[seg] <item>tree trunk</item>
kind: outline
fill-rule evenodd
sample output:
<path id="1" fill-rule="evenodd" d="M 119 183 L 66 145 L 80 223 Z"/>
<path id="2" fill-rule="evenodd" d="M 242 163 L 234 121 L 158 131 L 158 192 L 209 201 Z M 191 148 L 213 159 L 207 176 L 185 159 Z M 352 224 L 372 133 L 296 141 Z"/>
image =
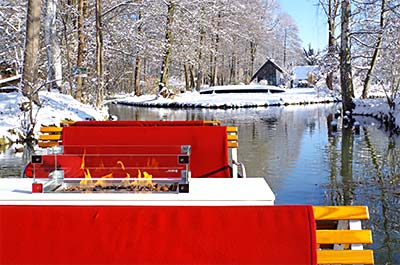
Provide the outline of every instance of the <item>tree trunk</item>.
<path id="1" fill-rule="evenodd" d="M 167 12 L 168 12 L 166 26 L 166 33 L 165 38 L 166 46 L 166 50 L 164 54 L 164 58 L 162 64 L 161 70 L 159 87 L 159 91 L 164 98 L 166 95 L 164 89 L 167 85 L 168 78 L 169 62 L 172 51 L 173 39 L 172 32 L 172 28 L 174 17 L 175 7 L 175 3 L 171 0 L 169 0 L 167 4 L 168 9 Z"/>
<path id="2" fill-rule="evenodd" d="M 338 8 L 338 1 L 336 0 L 329 0 L 328 3 L 328 15 L 327 13 L 328 21 L 328 52 L 332 58 L 336 50 L 336 41 L 335 37 L 336 25 L 336 19 Z M 328 89 L 333 90 L 333 72 L 331 71 L 327 74 L 326 81 L 326 82 Z"/>
<path id="3" fill-rule="evenodd" d="M 203 28 L 201 26 L 200 32 L 200 36 L 199 45 L 198 50 L 199 48 L 198 56 L 197 69 L 196 90 L 199 92 L 202 84 L 203 74 L 202 64 L 203 56 L 202 51 L 204 39 L 204 35 L 205 33 Z"/>
<path id="4" fill-rule="evenodd" d="M 140 80 L 141 62 L 141 58 L 138 51 L 135 61 L 134 80 L 134 91 L 135 96 L 141 96 L 142 94 L 141 88 L 140 85 Z M 142 15 L 142 11 L 140 10 L 139 9 L 138 16 L 139 25 L 138 23 L 137 33 L 139 37 L 142 33 L 142 21 L 141 23 Z"/>
<path id="5" fill-rule="evenodd" d="M 194 69 L 193 65 L 191 65 L 189 66 L 190 82 L 190 90 L 191 88 L 192 92 L 195 87 Z"/>
<path id="6" fill-rule="evenodd" d="M 250 80 L 255 73 L 254 72 L 254 70 L 255 58 L 257 49 L 257 45 L 252 41 L 250 43 L 250 70 L 249 70 L 250 78 Z"/>
<path id="7" fill-rule="evenodd" d="M 236 77 L 235 75 L 236 71 L 236 67 L 235 63 L 236 61 L 235 57 L 236 59 L 235 53 L 236 52 L 232 51 L 230 67 L 230 70 L 229 83 L 232 84 L 235 82 Z"/>
<path id="8" fill-rule="evenodd" d="M 379 52 L 383 39 L 383 34 L 384 33 L 380 32 L 380 36 L 379 34 L 376 45 L 374 49 L 373 55 L 369 66 L 364 83 L 362 94 L 362 98 L 364 98 L 364 99 L 368 97 L 368 89 L 370 85 L 371 79 L 371 77 L 375 68 L 376 62 L 378 58 Z M 385 16 L 387 12 L 386 10 L 385 12 L 385 0 L 381 0 L 380 24 L 380 31 L 382 31 L 383 31 L 385 24 Z"/>
<path id="9" fill-rule="evenodd" d="M 189 68 L 189 67 L 186 62 L 184 65 L 184 69 L 185 85 L 185 91 L 191 91 L 190 80 L 189 75 L 190 77 Z"/>
<path id="10" fill-rule="evenodd" d="M 73 83 L 71 71 L 71 58 L 70 53 L 71 49 L 70 44 L 68 39 L 67 30 L 67 26 L 69 22 L 69 15 L 67 14 L 62 18 L 63 28 L 63 36 L 65 44 L 66 57 L 67 63 L 67 68 L 69 72 L 70 73 L 66 75 L 69 86 L 69 88 L 65 91 L 67 95 L 72 95 Z"/>
<path id="11" fill-rule="evenodd" d="M 74 74 L 77 74 L 76 78 L 77 84 L 75 99 L 79 101 L 82 101 L 82 93 L 84 82 L 83 78 L 82 77 L 81 70 L 84 64 L 85 53 L 86 45 L 84 26 L 84 22 L 86 17 L 87 17 L 87 0 L 79 0 L 79 5 L 78 10 L 79 14 L 78 23 L 78 42 L 77 67 L 77 72 Z"/>
<path id="12" fill-rule="evenodd" d="M 341 39 L 340 62 L 340 76 L 341 84 L 342 100 L 343 112 L 350 111 L 351 113 L 354 107 L 352 100 L 354 97 L 353 85 L 352 80 L 351 57 L 350 39 L 349 35 L 350 5 L 349 0 L 343 0 L 341 4 L 341 9 L 342 13 L 341 18 Z"/>
<path id="13" fill-rule="evenodd" d="M 102 25 L 101 17 L 102 9 L 102 5 L 101 0 L 96 0 L 96 13 L 95 11 L 96 19 L 96 63 L 97 85 L 97 89 L 96 106 L 99 107 L 103 101 L 104 95 L 104 90 L 103 67 L 103 48 Z"/>
<path id="14" fill-rule="evenodd" d="M 40 21 L 42 2 L 41 0 L 28 0 L 28 6 L 26 24 L 26 34 L 25 41 L 24 60 L 22 78 L 22 83 L 21 81 L 23 95 L 29 98 L 34 102 L 39 105 L 40 103 L 38 95 L 37 81 L 38 69 L 38 63 L 40 39 Z"/>
<path id="15" fill-rule="evenodd" d="M 141 57 L 138 55 L 137 54 L 135 61 L 134 78 L 134 95 L 137 96 L 141 96 L 142 94 L 141 88 L 140 85 L 140 81 L 141 63 Z"/>
<path id="16" fill-rule="evenodd" d="M 62 82 L 62 72 L 61 53 L 59 44 L 57 36 L 56 17 L 57 9 L 57 0 L 46 0 L 46 23 L 45 38 L 47 54 L 48 65 L 47 80 L 48 84 L 47 85 L 49 91 L 52 89 L 57 89 L 61 92 Z"/>

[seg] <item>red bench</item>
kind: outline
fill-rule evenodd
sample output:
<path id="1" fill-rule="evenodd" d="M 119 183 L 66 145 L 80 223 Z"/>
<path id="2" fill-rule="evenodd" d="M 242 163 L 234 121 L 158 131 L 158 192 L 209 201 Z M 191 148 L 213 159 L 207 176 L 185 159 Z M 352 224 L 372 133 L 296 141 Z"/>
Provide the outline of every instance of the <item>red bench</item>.
<path id="1" fill-rule="evenodd" d="M 130 172 L 123 172 L 119 175 L 128 173 L 133 177 L 137 175 L 137 168 L 149 166 L 149 162 L 154 164 L 150 166 L 170 164 L 169 158 L 161 156 L 169 152 L 178 153 L 181 146 L 191 146 L 190 164 L 191 176 L 195 178 L 214 177 L 233 177 L 228 161 L 228 147 L 233 147 L 232 157 L 234 169 L 232 173 L 237 174 L 236 164 L 237 156 L 237 129 L 233 127 L 220 126 L 218 122 L 190 121 L 101 121 L 87 121 L 73 123 L 59 130 L 53 127 L 49 130 L 43 127 L 42 132 L 51 132 L 38 140 L 46 140 L 46 146 L 50 143 L 62 144 L 64 150 L 62 155 L 42 155 L 43 164 L 35 166 L 35 176 L 39 178 L 47 178 L 50 172 L 58 168 L 64 170 L 65 177 L 84 177 L 84 170 L 83 165 L 92 169 L 93 173 L 92 177 L 101 177 L 108 174 L 107 168 L 115 170 L 116 167 L 133 168 Z M 32 167 L 30 164 L 25 171 L 26 176 L 32 176 Z M 151 159 L 155 153 L 159 156 Z M 141 157 L 135 156 L 142 153 Z M 219 126 L 209 126 L 215 124 Z"/>

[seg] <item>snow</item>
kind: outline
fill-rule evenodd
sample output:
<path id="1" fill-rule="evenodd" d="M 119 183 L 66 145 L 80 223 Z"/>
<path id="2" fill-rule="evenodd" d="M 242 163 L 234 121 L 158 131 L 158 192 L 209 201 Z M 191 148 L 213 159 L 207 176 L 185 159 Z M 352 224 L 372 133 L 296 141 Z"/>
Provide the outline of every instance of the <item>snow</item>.
<path id="1" fill-rule="evenodd" d="M 198 92 L 187 92 L 177 95 L 172 98 L 163 98 L 152 95 L 136 96 L 128 96 L 112 100 L 116 103 L 128 105 L 152 107 L 186 107 L 209 108 L 222 108 L 226 109 L 230 108 L 253 107 L 279 106 L 286 105 L 335 102 L 339 101 L 338 96 L 330 91 L 323 89 L 306 88 L 304 89 L 288 89 L 281 93 L 225 93 L 201 94 Z M 213 87 L 214 90 L 223 90 L 245 89 L 257 89 L 263 87 L 259 85 L 240 85 L 236 86 Z M 267 89 L 271 86 L 263 86 Z"/>
<path id="2" fill-rule="evenodd" d="M 70 96 L 61 94 L 57 92 L 52 92 L 42 91 L 38 93 L 42 105 L 40 108 L 34 106 L 33 114 L 37 119 L 37 124 L 34 129 L 35 133 L 40 129 L 40 125 L 50 125 L 52 124 L 59 125 L 61 121 L 65 119 L 78 120 L 90 120 L 88 119 L 102 120 L 106 117 L 108 117 L 107 109 L 105 108 L 98 110 L 91 106 L 83 104 L 77 101 Z M 12 92 L 10 93 L 0 93 L 0 137 L 6 142 L 14 142 L 18 138 L 17 134 L 23 134 L 22 125 L 25 122 L 24 115 L 28 117 L 28 112 L 21 112 L 21 103 L 28 102 L 28 99 L 24 97 L 18 92 Z"/>

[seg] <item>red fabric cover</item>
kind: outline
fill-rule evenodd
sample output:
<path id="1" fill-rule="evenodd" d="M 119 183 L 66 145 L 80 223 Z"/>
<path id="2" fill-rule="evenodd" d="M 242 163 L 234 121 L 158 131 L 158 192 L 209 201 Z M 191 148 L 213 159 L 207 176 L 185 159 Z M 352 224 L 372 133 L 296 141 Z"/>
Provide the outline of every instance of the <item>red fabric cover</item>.
<path id="1" fill-rule="evenodd" d="M 119 121 L 79 121 L 72 124 L 69 126 L 199 126 L 204 125 L 204 121 L 200 120 L 192 121 L 139 121 L 125 120 L 121 120 Z"/>
<path id="2" fill-rule="evenodd" d="M 230 177 L 230 172 L 228 166 L 228 154 L 226 126 L 165 126 L 157 127 L 117 126 L 72 126 L 63 128 L 63 142 L 65 154 L 94 154 L 98 153 L 109 154 L 123 154 L 136 153 L 131 150 L 135 146 L 141 146 L 148 145 L 147 150 L 142 151 L 151 154 L 161 154 L 166 151 L 166 145 L 170 146 L 191 145 L 190 168 L 193 177 Z M 89 160 L 89 155 L 86 160 L 94 166 L 101 165 L 104 159 L 93 156 Z M 125 166 L 132 166 L 133 160 L 124 162 Z M 103 146 L 99 150 L 99 146 Z"/>
<path id="3" fill-rule="evenodd" d="M 315 223 L 311 206 L 134 206 L 0 206 L 0 264 L 7 264 L 316 264 Z"/>

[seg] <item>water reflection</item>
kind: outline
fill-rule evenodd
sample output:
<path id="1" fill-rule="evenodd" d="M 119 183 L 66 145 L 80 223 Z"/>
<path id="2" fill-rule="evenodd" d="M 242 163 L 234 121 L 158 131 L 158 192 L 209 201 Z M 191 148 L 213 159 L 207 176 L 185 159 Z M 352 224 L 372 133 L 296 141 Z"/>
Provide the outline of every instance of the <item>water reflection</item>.
<path id="1" fill-rule="evenodd" d="M 0 150 L 0 178 L 13 177 L 19 177 L 21 176 L 21 172 L 24 165 L 27 160 L 26 152 L 20 153 L 22 152 L 16 152 L 15 148 L 16 147 L 12 146 L 6 149 L 5 147 Z"/>

